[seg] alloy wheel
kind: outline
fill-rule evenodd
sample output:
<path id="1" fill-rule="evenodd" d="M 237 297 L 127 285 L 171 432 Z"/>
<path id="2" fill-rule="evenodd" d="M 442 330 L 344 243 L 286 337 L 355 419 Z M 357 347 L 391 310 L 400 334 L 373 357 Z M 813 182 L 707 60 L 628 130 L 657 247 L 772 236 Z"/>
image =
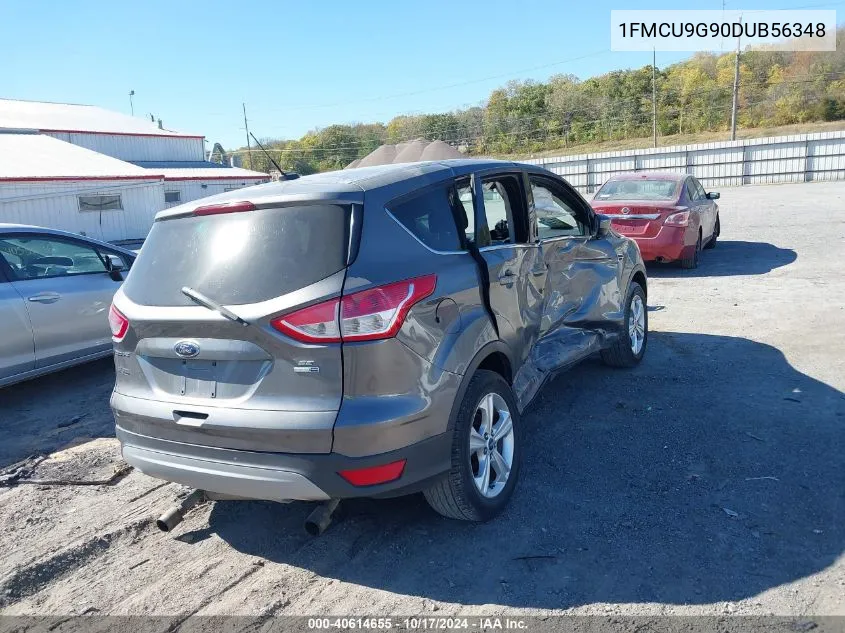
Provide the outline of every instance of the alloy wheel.
<path id="1" fill-rule="evenodd" d="M 500 494 L 505 487 L 513 465 L 514 451 L 514 432 L 511 413 L 503 397 L 497 393 L 489 393 L 482 397 L 476 409 L 473 421 L 470 426 L 469 455 L 472 478 L 477 489 L 484 497 L 493 498 Z"/>
<path id="2" fill-rule="evenodd" d="M 634 355 L 638 355 L 642 349 L 645 338 L 645 307 L 640 296 L 634 293 L 631 301 L 628 327 L 632 351 Z"/>

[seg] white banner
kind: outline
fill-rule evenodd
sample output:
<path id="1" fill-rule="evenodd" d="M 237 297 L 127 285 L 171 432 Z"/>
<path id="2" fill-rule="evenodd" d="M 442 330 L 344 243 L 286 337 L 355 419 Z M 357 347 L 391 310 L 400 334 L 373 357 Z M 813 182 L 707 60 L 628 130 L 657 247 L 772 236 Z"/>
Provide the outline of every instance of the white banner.
<path id="1" fill-rule="evenodd" d="M 739 40 L 742 49 L 767 45 L 781 50 L 836 51 L 836 10 L 611 10 L 611 50 L 616 51 L 714 51 L 735 49 Z"/>

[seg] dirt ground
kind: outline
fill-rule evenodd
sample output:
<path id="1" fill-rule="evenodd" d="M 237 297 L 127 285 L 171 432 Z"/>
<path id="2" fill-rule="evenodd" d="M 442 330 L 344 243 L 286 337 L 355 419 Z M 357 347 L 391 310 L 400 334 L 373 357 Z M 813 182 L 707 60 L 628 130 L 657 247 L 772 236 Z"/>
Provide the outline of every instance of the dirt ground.
<path id="1" fill-rule="evenodd" d="M 506 514 L 488 524 L 467 524 L 439 518 L 419 496 L 394 500 L 344 502 L 340 519 L 320 539 L 307 536 L 301 526 L 312 505 L 235 502 L 208 503 L 194 510 L 172 534 L 159 533 L 152 520 L 171 503 L 179 487 L 123 470 L 108 408 L 112 371 L 110 359 L 0 391 L 0 470 L 32 454 L 53 452 L 46 460 L 24 462 L 21 480 L 110 481 L 103 485 L 0 485 L 0 614 L 369 614 L 574 613 L 611 615 L 714 614 L 845 615 L 845 281 L 845 184 L 806 184 L 725 189 L 721 200 L 723 236 L 696 271 L 651 267 L 648 299 L 651 336 L 645 361 L 635 370 L 613 370 L 591 360 L 551 382 L 524 415 L 528 441 L 520 486 Z"/>

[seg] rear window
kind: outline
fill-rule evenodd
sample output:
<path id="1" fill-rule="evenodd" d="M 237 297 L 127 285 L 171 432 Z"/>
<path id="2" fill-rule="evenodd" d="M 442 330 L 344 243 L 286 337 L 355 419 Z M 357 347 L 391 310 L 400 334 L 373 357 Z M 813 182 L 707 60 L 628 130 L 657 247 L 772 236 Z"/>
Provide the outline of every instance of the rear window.
<path id="1" fill-rule="evenodd" d="M 677 198 L 678 180 L 644 180 L 615 180 L 606 182 L 595 195 L 594 200 L 671 200 Z"/>
<path id="2" fill-rule="evenodd" d="M 162 306 L 196 305 L 181 293 L 181 287 L 187 286 L 224 305 L 248 304 L 275 298 L 314 283 L 345 268 L 348 250 L 349 207 L 333 205 L 307 205 L 219 215 L 188 217 L 155 222 L 123 287 L 128 298 L 141 305 Z"/>
<path id="3" fill-rule="evenodd" d="M 392 214 L 399 222 L 422 242 L 434 250 L 445 251 L 453 251 L 460 250 L 461 246 L 450 204 L 448 186 L 440 186 L 428 190 L 412 198 L 390 205 L 389 209 Z"/>

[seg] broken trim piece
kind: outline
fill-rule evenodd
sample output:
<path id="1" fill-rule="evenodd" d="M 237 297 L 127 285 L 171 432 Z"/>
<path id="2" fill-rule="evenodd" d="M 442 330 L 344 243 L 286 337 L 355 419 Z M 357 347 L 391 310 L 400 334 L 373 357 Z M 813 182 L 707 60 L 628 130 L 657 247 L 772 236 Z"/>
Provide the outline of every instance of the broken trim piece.
<path id="1" fill-rule="evenodd" d="M 467 250 L 473 258 L 477 266 L 479 277 L 479 287 L 483 305 L 491 320 L 496 336 L 500 337 L 499 329 L 490 299 L 490 283 L 488 265 L 480 252 L 474 240 L 467 243 Z M 470 185 L 472 193 L 475 233 L 477 238 L 480 227 L 488 228 L 483 205 L 483 191 L 477 174 L 471 174 Z"/>

